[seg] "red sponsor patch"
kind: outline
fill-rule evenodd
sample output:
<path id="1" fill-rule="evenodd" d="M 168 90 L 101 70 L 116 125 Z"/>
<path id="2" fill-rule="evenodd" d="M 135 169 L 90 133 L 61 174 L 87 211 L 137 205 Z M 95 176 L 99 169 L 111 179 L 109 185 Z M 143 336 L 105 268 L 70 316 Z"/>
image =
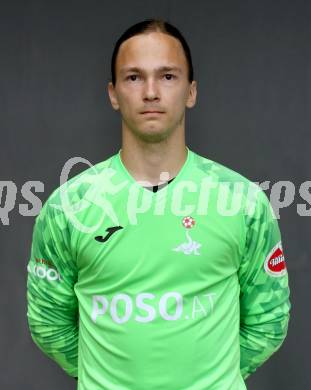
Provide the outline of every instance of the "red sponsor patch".
<path id="1" fill-rule="evenodd" d="M 265 270 L 269 275 L 279 277 L 279 276 L 283 276 L 287 271 L 286 269 L 286 265 L 283 253 L 281 242 L 279 242 L 271 251 L 267 257 L 266 258 L 264 265 Z"/>

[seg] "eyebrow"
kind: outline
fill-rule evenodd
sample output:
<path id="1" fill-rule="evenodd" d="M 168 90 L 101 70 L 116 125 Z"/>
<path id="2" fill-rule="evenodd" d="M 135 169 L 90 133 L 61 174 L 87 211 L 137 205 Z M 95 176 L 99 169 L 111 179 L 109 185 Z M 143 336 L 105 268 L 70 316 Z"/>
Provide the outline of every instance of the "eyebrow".
<path id="1" fill-rule="evenodd" d="M 182 69 L 176 66 L 161 66 L 163 67 L 156 68 L 155 71 L 158 72 L 169 72 L 174 71 L 180 73 L 182 73 Z M 120 73 L 123 74 L 130 72 L 136 72 L 138 73 L 143 71 L 144 70 L 138 67 L 125 67 L 120 69 Z"/>

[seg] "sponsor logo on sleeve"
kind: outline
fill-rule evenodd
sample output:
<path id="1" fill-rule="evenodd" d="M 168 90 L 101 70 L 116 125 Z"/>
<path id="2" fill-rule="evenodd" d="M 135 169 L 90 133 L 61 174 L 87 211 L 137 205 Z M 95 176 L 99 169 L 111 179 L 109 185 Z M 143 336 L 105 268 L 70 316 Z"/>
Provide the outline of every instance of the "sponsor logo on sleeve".
<path id="1" fill-rule="evenodd" d="M 270 276 L 279 277 L 285 275 L 287 271 L 281 243 L 280 241 L 270 252 L 266 258 L 264 265 L 265 270 Z"/>
<path id="2" fill-rule="evenodd" d="M 62 280 L 60 274 L 55 267 L 52 262 L 52 261 L 46 259 L 40 258 L 35 258 L 35 262 L 30 263 L 28 264 L 27 269 L 29 273 L 34 275 L 40 279 L 45 279 L 49 281 L 49 282 L 58 281 L 58 282 Z"/>

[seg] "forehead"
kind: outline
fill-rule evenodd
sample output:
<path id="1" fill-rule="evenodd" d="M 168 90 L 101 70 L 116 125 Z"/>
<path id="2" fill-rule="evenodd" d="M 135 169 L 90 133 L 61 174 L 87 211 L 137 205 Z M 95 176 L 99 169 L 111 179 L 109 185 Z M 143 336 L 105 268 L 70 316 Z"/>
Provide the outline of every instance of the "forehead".
<path id="1" fill-rule="evenodd" d="M 130 38 L 122 43 L 119 49 L 116 61 L 116 71 L 122 71 L 129 67 L 150 67 L 157 68 L 163 66 L 177 66 L 186 69 L 187 67 L 187 62 L 183 48 L 179 40 L 174 37 L 164 33 L 158 32 L 153 32 L 136 35 Z"/>

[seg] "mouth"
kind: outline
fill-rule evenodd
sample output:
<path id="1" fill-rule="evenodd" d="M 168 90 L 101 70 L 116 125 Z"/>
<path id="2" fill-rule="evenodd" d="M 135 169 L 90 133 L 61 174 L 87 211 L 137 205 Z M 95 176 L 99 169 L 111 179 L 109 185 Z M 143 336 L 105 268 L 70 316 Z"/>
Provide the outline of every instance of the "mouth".
<path id="1" fill-rule="evenodd" d="M 155 115 L 162 114 L 165 112 L 153 110 L 149 110 L 147 111 L 141 112 L 142 115 Z"/>

